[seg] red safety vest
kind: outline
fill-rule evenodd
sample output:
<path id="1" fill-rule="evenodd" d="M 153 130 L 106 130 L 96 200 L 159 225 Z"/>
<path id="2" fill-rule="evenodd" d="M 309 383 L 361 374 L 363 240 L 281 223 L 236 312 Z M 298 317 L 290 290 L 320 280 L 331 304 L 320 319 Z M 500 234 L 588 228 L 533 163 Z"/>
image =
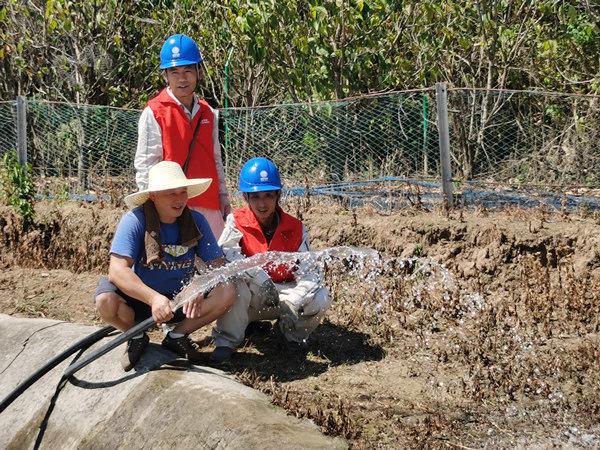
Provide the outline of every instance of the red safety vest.
<path id="1" fill-rule="evenodd" d="M 250 208 L 246 207 L 234 211 L 234 216 L 236 228 L 243 234 L 240 245 L 243 254 L 250 257 L 256 254 L 270 251 L 297 252 L 302 242 L 302 222 L 299 220 L 277 208 L 280 220 L 279 224 L 270 243 L 268 243 L 256 218 Z M 278 266 L 272 265 L 268 265 L 264 267 L 267 272 L 274 282 L 280 283 L 281 282 L 294 281 L 293 270 L 285 265 Z"/>
<path id="2" fill-rule="evenodd" d="M 159 94 L 148 102 L 161 129 L 163 150 L 163 160 L 174 161 L 183 166 L 186 160 L 189 148 L 195 128 L 200 120 L 199 129 L 194 144 L 186 175 L 190 178 L 209 178 L 213 180 L 208 190 L 199 196 L 189 200 L 188 205 L 192 207 L 202 207 L 220 211 L 219 182 L 214 153 L 213 133 L 214 121 L 214 114 L 209 105 L 203 100 L 199 101 L 200 110 L 193 118 L 191 122 L 183 108 L 169 94 L 165 88 Z"/>

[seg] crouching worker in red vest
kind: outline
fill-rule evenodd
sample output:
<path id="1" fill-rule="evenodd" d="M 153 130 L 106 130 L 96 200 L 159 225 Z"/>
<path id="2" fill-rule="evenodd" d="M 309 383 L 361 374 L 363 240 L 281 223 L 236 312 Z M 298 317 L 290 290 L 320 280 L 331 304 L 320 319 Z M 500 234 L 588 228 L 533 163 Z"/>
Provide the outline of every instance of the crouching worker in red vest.
<path id="1" fill-rule="evenodd" d="M 304 351 L 308 348 L 307 340 L 310 334 L 319 324 L 330 304 L 329 291 L 322 286 L 322 275 L 318 270 L 300 275 L 284 265 L 269 265 L 264 268 L 254 268 L 246 271 L 238 282 L 238 299 L 227 313 L 218 319 L 213 334 L 216 348 L 211 355 L 211 360 L 216 363 L 226 362 L 244 339 L 246 327 L 253 321 L 278 319 L 276 329 L 282 336 L 288 349 Z M 227 217 L 225 228 L 219 241 L 228 262 L 268 251 L 299 252 L 309 250 L 308 233 L 301 221 L 284 212 L 279 205 L 282 186 L 278 170 L 272 161 L 262 157 L 250 159 L 243 167 L 240 174 L 239 187 L 248 206 L 237 210 Z"/>
<path id="2" fill-rule="evenodd" d="M 109 277 L 102 277 L 96 290 L 95 302 L 98 313 L 104 321 L 123 331 L 152 316 L 156 323 L 174 325 L 162 342 L 163 346 L 194 363 L 200 362 L 200 353 L 188 337 L 190 333 L 210 323 L 227 311 L 234 301 L 236 293 L 234 285 L 230 283 L 219 284 L 207 293 L 201 294 L 173 313 L 170 302 L 194 273 L 196 257 L 201 258 L 210 268 L 224 265 L 224 257 L 207 221 L 199 212 L 189 209 L 187 205 L 188 198 L 196 197 L 205 192 L 211 183 L 211 178 L 187 179 L 178 162 L 162 161 L 152 167 L 148 175 L 148 188 L 127 196 L 124 201 L 131 210 L 122 217 L 115 232 L 110 251 Z M 139 360 L 149 341 L 148 335 L 142 332 L 130 340 L 121 360 L 124 371 L 132 369 Z"/>

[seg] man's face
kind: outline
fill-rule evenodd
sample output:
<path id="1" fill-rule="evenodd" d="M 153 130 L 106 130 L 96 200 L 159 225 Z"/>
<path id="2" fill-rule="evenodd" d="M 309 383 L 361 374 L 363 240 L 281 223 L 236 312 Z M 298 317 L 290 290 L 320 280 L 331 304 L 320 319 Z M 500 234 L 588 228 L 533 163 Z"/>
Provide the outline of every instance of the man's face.
<path id="1" fill-rule="evenodd" d="M 198 79 L 198 72 L 197 65 L 193 64 L 194 65 L 189 65 L 170 68 L 165 69 L 165 77 L 168 85 L 171 89 L 173 93 L 177 98 L 186 99 L 193 95 Z"/>
<path id="2" fill-rule="evenodd" d="M 186 187 L 150 193 L 150 199 L 153 201 L 159 216 L 160 221 L 164 223 L 174 223 L 182 213 L 188 199 L 188 192 Z"/>
<path id="3" fill-rule="evenodd" d="M 280 196 L 280 191 L 267 191 L 246 193 L 245 197 L 249 207 L 254 214 L 261 225 L 269 225 L 273 219 Z"/>

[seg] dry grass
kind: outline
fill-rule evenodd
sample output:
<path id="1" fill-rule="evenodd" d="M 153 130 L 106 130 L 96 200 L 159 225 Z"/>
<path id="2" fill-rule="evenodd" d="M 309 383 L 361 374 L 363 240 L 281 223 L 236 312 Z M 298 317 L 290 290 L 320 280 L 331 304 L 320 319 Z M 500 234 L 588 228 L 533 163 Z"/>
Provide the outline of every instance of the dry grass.
<path id="1" fill-rule="evenodd" d="M 385 254 L 381 264 L 363 266 L 357 259 L 332 262 L 325 268 L 334 303 L 323 324 L 315 331 L 307 358 L 286 355 L 270 330 L 250 338 L 229 369 L 241 381 L 264 392 L 292 415 L 313 419 L 327 434 L 345 437 L 353 448 L 512 447 L 537 443 L 543 446 L 568 444 L 583 445 L 584 441 L 567 439 L 560 433 L 572 426 L 593 431 L 600 421 L 600 265 L 600 238 L 593 218 L 559 211 L 508 209 L 502 212 L 486 210 L 425 212 L 419 207 L 384 216 L 366 208 L 351 211 L 334 202 L 321 206 L 316 198 L 297 198 L 290 209 L 306 221 L 317 246 L 354 245 L 376 248 Z M 18 266 L 69 270 L 76 273 L 103 272 L 112 231 L 122 210 L 50 205 L 38 217 L 38 224 L 25 236 L 16 218 L 6 210 L 0 217 L 3 268 Z M 3 312 L 23 315 L 68 318 L 63 305 L 77 300 L 71 298 L 73 288 L 42 284 L 28 292 L 22 279 L 24 295 L 9 302 Z M 591 437 L 591 446 L 600 444 L 600 437 Z M 88 313 L 89 322 L 97 320 L 93 313 Z M 449 278 L 439 261 L 450 270 Z M 19 290 L 7 285 L 6 292 Z"/>

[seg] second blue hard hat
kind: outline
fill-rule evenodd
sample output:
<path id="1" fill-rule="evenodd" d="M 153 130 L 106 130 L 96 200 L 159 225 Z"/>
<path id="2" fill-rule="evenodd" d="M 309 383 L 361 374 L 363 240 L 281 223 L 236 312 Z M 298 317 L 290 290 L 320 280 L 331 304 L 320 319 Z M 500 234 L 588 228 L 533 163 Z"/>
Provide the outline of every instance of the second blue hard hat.
<path id="1" fill-rule="evenodd" d="M 188 36 L 181 34 L 176 34 L 168 38 L 163 45 L 160 54 L 160 69 L 166 69 L 172 67 L 176 67 L 200 63 L 203 59 L 196 42 Z"/>
<path id="2" fill-rule="evenodd" d="M 281 190 L 282 186 L 279 172 L 275 164 L 267 158 L 263 157 L 256 157 L 247 161 L 242 168 L 240 172 L 239 183 L 239 188 L 241 192 L 255 192 L 277 190 Z"/>

